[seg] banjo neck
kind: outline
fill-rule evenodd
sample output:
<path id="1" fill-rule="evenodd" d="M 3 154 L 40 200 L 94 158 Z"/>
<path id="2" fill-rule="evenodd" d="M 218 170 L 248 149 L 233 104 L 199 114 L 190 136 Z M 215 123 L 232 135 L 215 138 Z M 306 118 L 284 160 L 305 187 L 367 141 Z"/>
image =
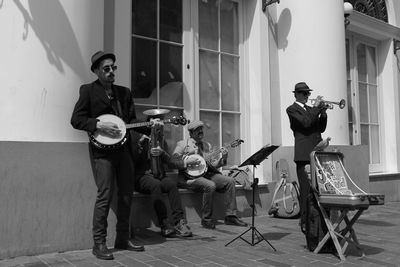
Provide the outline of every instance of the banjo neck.
<path id="1" fill-rule="evenodd" d="M 229 145 L 224 146 L 204 156 L 205 161 L 208 162 L 215 156 L 219 154 L 221 151 L 230 147 L 231 147 L 230 143 Z"/>
<path id="2" fill-rule="evenodd" d="M 139 127 L 149 126 L 153 125 L 153 122 L 149 121 L 150 122 L 143 122 L 133 123 L 127 124 L 125 125 L 126 129 L 138 128 Z M 169 119 L 165 119 L 167 120 L 163 120 L 160 122 L 167 123 L 171 123 L 171 120 Z"/>
<path id="3" fill-rule="evenodd" d="M 242 143 L 244 142 L 244 141 L 240 139 L 236 139 L 231 143 L 220 148 L 216 150 L 211 152 L 211 153 L 205 155 L 204 158 L 207 163 L 209 163 L 212 158 L 220 153 L 221 151 L 226 150 L 229 148 L 233 148 L 238 146 Z"/>

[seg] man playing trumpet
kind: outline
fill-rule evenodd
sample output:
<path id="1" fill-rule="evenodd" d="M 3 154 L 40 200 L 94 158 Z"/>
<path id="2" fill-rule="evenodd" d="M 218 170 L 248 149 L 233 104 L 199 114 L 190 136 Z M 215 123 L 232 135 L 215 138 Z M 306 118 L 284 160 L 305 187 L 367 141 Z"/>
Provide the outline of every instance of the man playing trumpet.
<path id="1" fill-rule="evenodd" d="M 290 126 L 293 132 L 295 140 L 294 149 L 294 161 L 296 164 L 296 170 L 300 188 L 300 212 L 301 216 L 300 223 L 302 232 L 305 233 L 306 216 L 307 198 L 311 192 L 310 182 L 308 180 L 308 175 L 305 170 L 306 165 L 310 164 L 310 154 L 314 148 L 322 139 L 321 134 L 325 131 L 327 124 L 327 115 L 326 111 L 328 107 L 323 101 L 321 97 L 317 97 L 314 101 L 314 106 L 312 107 L 306 105 L 307 102 L 312 90 L 308 86 L 305 82 L 300 82 L 295 85 L 295 90 L 293 91 L 296 101 L 286 109 L 290 122 Z"/>

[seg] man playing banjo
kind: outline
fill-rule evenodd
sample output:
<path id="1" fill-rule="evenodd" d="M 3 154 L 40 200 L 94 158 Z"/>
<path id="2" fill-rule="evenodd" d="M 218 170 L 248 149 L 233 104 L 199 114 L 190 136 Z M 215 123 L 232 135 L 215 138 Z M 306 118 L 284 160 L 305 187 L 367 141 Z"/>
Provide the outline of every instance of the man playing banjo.
<path id="1" fill-rule="evenodd" d="M 194 177 L 187 174 L 189 168 L 194 168 L 196 173 L 200 170 L 198 167 L 202 165 L 198 161 L 194 164 L 185 164 L 187 167 L 180 169 L 180 180 L 178 186 L 195 191 L 203 192 L 202 213 L 202 218 L 201 223 L 204 228 L 215 229 L 215 223 L 212 218 L 213 212 L 213 198 L 215 192 L 224 193 L 225 215 L 225 224 L 229 225 L 244 226 L 248 225 L 236 216 L 237 210 L 235 183 L 234 179 L 228 176 L 223 175 L 217 170 L 222 166 L 226 165 L 228 153 L 226 149 L 221 149 L 222 156 L 217 159 L 213 159 L 207 162 L 202 175 Z M 178 141 L 171 160 L 182 160 L 185 162 L 189 162 L 188 158 L 192 155 L 198 155 L 202 157 L 211 152 L 211 145 L 203 140 L 204 134 L 203 127 L 204 125 L 202 121 L 195 120 L 187 125 L 190 137 L 189 139 Z"/>
<path id="2" fill-rule="evenodd" d="M 133 243 L 130 239 L 129 228 L 129 221 L 132 195 L 134 184 L 133 180 L 134 168 L 129 149 L 126 143 L 113 149 L 103 149 L 91 143 L 89 147 L 94 177 L 97 188 L 97 195 L 94 208 L 92 229 L 94 242 L 92 253 L 98 258 L 106 260 L 114 259 L 112 251 L 106 247 L 107 227 L 107 218 L 109 213 L 115 180 L 118 188 L 117 219 L 116 229 L 117 233 L 114 245 L 114 249 L 125 249 L 133 251 L 143 251 L 145 247 Z M 116 67 L 115 62 L 116 58 L 114 54 L 98 51 L 91 58 L 91 71 L 99 78 L 94 82 L 82 85 L 79 92 L 79 98 L 75 105 L 72 115 L 71 124 L 76 129 L 84 131 L 89 134 L 98 133 L 111 138 L 116 138 L 121 135 L 121 131 L 115 123 L 98 120 L 98 116 L 112 114 L 126 123 L 135 121 L 136 117 L 132 94 L 128 88 L 120 86 L 114 84 Z"/>

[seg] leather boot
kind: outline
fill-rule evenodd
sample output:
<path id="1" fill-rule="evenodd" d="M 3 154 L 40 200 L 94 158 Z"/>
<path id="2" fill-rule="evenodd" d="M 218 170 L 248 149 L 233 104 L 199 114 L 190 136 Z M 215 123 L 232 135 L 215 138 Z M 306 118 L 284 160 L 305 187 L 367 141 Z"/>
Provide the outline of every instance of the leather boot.
<path id="1" fill-rule="evenodd" d="M 132 242 L 134 241 L 128 240 L 118 240 L 116 239 L 114 246 L 115 249 L 127 250 L 132 251 L 136 251 L 138 252 L 143 251 L 145 250 L 143 245 L 137 245 Z"/>
<path id="2" fill-rule="evenodd" d="M 114 258 L 112 253 L 107 247 L 104 243 L 98 243 L 100 244 L 95 244 L 92 250 L 93 256 L 94 254 L 97 258 L 105 260 L 113 260 Z"/>

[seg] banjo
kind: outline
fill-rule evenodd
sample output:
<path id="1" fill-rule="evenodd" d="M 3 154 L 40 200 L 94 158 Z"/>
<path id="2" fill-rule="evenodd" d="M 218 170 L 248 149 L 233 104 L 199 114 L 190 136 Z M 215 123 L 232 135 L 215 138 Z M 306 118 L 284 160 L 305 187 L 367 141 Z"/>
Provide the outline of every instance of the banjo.
<path id="1" fill-rule="evenodd" d="M 212 152 L 203 157 L 197 154 L 195 154 L 187 155 L 186 158 L 191 158 L 196 159 L 200 162 L 199 163 L 194 165 L 188 165 L 185 171 L 185 175 L 190 179 L 194 179 L 204 175 L 207 171 L 208 169 L 208 165 L 210 165 L 210 160 L 217 155 L 228 148 L 231 147 L 233 148 L 238 146 L 242 144 L 244 141 L 240 139 L 237 139 L 231 143 Z"/>
<path id="2" fill-rule="evenodd" d="M 105 149 L 115 149 L 121 147 L 127 140 L 127 130 L 130 129 L 147 126 L 151 126 L 154 122 L 143 122 L 127 124 L 120 118 L 118 116 L 110 114 L 105 114 L 96 118 L 102 122 L 110 122 L 115 123 L 120 131 L 119 135 L 115 137 L 110 136 L 101 131 L 97 130 L 92 134 L 89 134 L 89 139 L 92 144 L 98 148 Z M 177 125 L 187 125 L 187 119 L 182 116 L 177 116 L 179 117 L 174 116 L 174 117 L 161 121 L 165 124 L 169 123 Z"/>

